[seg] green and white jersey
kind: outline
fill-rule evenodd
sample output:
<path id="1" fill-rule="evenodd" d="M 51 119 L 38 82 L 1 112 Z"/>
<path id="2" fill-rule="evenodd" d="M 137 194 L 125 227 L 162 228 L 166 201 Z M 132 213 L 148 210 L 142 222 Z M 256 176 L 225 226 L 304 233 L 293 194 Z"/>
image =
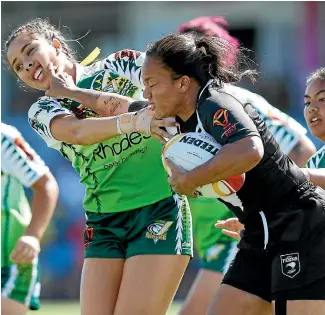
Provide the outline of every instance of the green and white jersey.
<path id="1" fill-rule="evenodd" d="M 17 129 L 12 126 L 1 123 L 1 190 L 2 208 L 1 212 L 2 216 L 2 240 L 2 265 L 8 265 L 8 256 L 18 238 L 22 235 L 26 227 L 29 223 L 31 219 L 31 210 L 24 191 L 24 187 L 30 187 L 41 177 L 49 171 L 42 160 L 23 138 Z"/>
<path id="2" fill-rule="evenodd" d="M 324 146 L 318 150 L 312 157 L 310 157 L 306 164 L 306 167 L 309 168 L 317 168 L 315 169 L 321 168 L 325 168 L 325 146 Z"/>
<path id="3" fill-rule="evenodd" d="M 171 196 L 172 192 L 167 182 L 167 175 L 161 163 L 161 152 L 162 146 L 155 138 L 135 132 L 129 134 L 118 136 L 96 144 L 87 146 L 75 145 L 56 140 L 51 133 L 50 122 L 54 117 L 65 113 L 74 115 L 80 119 L 97 116 L 94 112 L 86 108 L 77 108 L 80 104 L 67 99 L 57 99 L 49 97 L 42 97 L 29 109 L 29 122 L 32 127 L 46 142 L 48 146 L 60 151 L 65 158 L 71 161 L 72 165 L 80 176 L 81 182 L 86 185 L 86 194 L 84 200 L 84 207 L 86 211 L 103 213 L 127 211 L 148 205 Z M 144 54 L 136 51 L 124 50 L 111 55 L 102 61 L 93 64 L 87 67 L 77 67 L 77 85 L 82 88 L 115 93 L 130 97 L 136 100 L 142 100 L 143 85 L 141 81 L 141 68 L 144 58 Z"/>

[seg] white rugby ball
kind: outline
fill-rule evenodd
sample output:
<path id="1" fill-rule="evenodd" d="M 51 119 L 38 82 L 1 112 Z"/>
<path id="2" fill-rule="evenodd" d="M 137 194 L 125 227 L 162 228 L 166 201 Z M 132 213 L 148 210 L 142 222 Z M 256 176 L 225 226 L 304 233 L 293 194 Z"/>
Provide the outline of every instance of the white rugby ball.
<path id="1" fill-rule="evenodd" d="M 166 162 L 166 158 L 172 161 L 177 165 L 183 167 L 187 172 L 205 163 L 215 156 L 221 147 L 221 146 L 211 135 L 207 134 L 190 132 L 188 133 L 179 134 L 171 138 L 165 145 L 162 152 L 162 162 L 167 173 L 171 176 L 171 171 Z M 209 198 L 220 198 L 229 196 L 238 191 L 244 183 L 245 179 L 245 174 L 232 177 L 226 180 L 222 180 L 214 183 L 205 185 L 197 188 L 198 195 Z"/>

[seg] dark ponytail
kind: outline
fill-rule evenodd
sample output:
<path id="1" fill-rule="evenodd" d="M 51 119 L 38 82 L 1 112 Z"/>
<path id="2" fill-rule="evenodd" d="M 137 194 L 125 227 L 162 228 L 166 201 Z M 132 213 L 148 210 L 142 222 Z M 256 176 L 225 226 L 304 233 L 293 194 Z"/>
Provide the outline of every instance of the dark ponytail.
<path id="1" fill-rule="evenodd" d="M 173 71 L 175 76 L 186 75 L 195 79 L 199 82 L 201 86 L 205 85 L 210 79 L 217 78 L 226 83 L 232 83 L 240 81 L 245 76 L 249 76 L 253 77 L 256 73 L 255 71 L 241 69 L 248 66 L 249 61 L 242 51 L 225 40 L 218 37 L 207 37 L 197 36 L 193 33 L 187 33 L 185 34 L 174 34 L 168 35 L 148 46 L 147 52 L 147 56 L 160 58 L 166 67 Z"/>

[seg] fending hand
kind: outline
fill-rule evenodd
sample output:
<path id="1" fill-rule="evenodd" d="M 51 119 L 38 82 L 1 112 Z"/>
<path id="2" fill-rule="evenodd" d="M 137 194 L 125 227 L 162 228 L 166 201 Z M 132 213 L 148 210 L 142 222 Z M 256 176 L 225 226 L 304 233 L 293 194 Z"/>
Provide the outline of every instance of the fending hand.
<path id="1" fill-rule="evenodd" d="M 76 86 L 72 76 L 63 71 L 63 68 L 55 68 L 52 62 L 48 65 L 48 69 L 50 84 L 50 88 L 44 93 L 48 96 L 54 97 L 57 98 L 69 98 L 72 90 L 76 89 Z"/>
<path id="2" fill-rule="evenodd" d="M 237 239 L 235 240 L 240 240 L 240 232 L 244 229 L 244 225 L 239 222 L 238 218 L 230 218 L 226 220 L 218 220 L 216 224 L 215 225 L 216 228 L 221 228 L 223 233 L 228 236 Z"/>

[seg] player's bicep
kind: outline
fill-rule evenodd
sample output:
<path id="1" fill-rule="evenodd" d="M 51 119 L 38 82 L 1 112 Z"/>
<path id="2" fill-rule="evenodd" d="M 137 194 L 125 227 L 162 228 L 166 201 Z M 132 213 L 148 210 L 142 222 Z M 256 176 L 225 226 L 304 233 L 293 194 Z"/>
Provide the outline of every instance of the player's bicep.
<path id="1" fill-rule="evenodd" d="M 28 113 L 29 121 L 32 128 L 42 137 L 49 147 L 56 148 L 60 147 L 62 141 L 66 142 L 74 137 L 73 131 L 76 125 L 72 123 L 78 121 L 67 109 L 62 107 L 60 103 L 56 99 L 45 97 L 43 97 L 33 104 Z M 53 124 L 54 120 L 57 123 Z M 69 123 L 67 122 L 69 119 Z"/>
<path id="2" fill-rule="evenodd" d="M 205 129 L 222 145 L 235 142 L 243 138 L 256 136 L 261 137 L 253 121 L 245 111 L 241 104 L 230 96 L 223 98 L 222 103 L 207 100 L 205 104 L 203 104 L 201 112 L 203 112 Z"/>
<path id="3" fill-rule="evenodd" d="M 75 117 L 75 116 L 68 114 L 63 114 L 61 115 L 56 116 L 51 120 L 50 125 L 50 130 L 53 137 L 57 140 L 61 142 L 71 143 L 72 144 L 76 143 L 77 134 L 78 126 L 80 120 Z"/>

